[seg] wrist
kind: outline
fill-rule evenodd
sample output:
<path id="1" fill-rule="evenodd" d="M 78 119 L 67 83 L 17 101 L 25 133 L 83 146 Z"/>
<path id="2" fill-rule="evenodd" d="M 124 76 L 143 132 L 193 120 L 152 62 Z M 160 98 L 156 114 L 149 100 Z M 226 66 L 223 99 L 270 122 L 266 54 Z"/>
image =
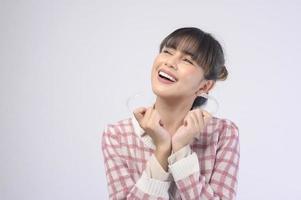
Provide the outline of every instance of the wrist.
<path id="1" fill-rule="evenodd" d="M 169 144 L 159 145 L 156 146 L 156 150 L 157 154 L 164 155 L 170 155 L 172 148 L 172 146 L 170 142 Z"/>
<path id="2" fill-rule="evenodd" d="M 167 151 L 171 149 L 172 145 L 172 144 L 171 140 L 169 140 L 167 141 L 161 142 L 156 144 L 155 147 L 156 145 L 156 149 L 160 149 L 162 151 Z"/>
<path id="3" fill-rule="evenodd" d="M 155 156 L 162 167 L 165 171 L 168 171 L 168 157 L 170 156 L 171 152 L 171 144 L 170 147 L 165 147 L 167 146 L 161 147 L 157 147 L 154 153 Z"/>
<path id="4" fill-rule="evenodd" d="M 176 152 L 185 146 L 185 145 L 178 143 L 172 143 L 172 151 L 175 152 Z"/>

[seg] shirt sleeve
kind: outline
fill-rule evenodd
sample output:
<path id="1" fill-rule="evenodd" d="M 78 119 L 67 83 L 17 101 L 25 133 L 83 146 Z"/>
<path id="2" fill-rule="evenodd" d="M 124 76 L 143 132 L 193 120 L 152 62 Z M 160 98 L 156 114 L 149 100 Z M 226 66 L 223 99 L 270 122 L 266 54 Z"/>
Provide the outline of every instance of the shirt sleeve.
<path id="1" fill-rule="evenodd" d="M 105 168 L 109 194 L 109 199 L 144 199 L 148 200 L 159 199 L 169 199 L 168 190 L 170 186 L 170 181 L 163 181 L 152 178 L 148 176 L 146 170 L 144 170 L 140 178 L 135 182 L 132 176 L 131 177 L 132 172 L 128 169 L 124 156 L 122 154 L 119 134 L 114 134 L 116 128 L 111 131 L 109 127 L 103 132 L 102 139 L 102 149 L 104 160 L 104 164 Z"/>
<path id="2" fill-rule="evenodd" d="M 232 123 L 231 125 L 227 124 L 222 131 L 216 154 L 216 160 L 210 180 L 205 180 L 205 176 L 200 174 L 200 164 L 197 156 L 195 152 L 193 152 L 189 155 L 178 160 L 169 158 L 169 165 L 170 171 L 175 181 L 176 185 L 179 190 L 182 199 L 199 199 L 230 200 L 235 199 L 236 195 L 237 179 L 239 160 L 239 147 L 238 128 Z"/>
<path id="3" fill-rule="evenodd" d="M 146 170 L 145 170 L 148 177 L 156 179 L 162 181 L 171 181 L 171 176 L 169 171 L 167 172 L 164 170 L 158 161 L 155 155 L 153 154 L 148 162 L 149 162 L 146 167 Z"/>

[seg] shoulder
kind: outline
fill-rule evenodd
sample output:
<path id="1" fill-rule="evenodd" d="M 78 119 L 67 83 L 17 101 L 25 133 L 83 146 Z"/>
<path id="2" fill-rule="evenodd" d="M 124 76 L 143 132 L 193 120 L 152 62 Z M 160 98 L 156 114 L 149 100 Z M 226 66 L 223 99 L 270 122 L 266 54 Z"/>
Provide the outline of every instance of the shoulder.
<path id="1" fill-rule="evenodd" d="M 103 137 L 106 136 L 118 138 L 123 136 L 125 135 L 132 134 L 133 132 L 133 124 L 131 118 L 126 118 L 115 122 L 109 123 L 106 124 L 103 129 Z"/>
<path id="2" fill-rule="evenodd" d="M 238 137 L 239 135 L 239 129 L 237 124 L 231 120 L 224 118 L 213 117 L 209 123 L 208 124 L 207 128 L 211 130 L 208 131 L 217 133 L 219 136 L 220 137 L 227 137 L 229 136 L 234 137 Z"/>
<path id="3" fill-rule="evenodd" d="M 215 127 L 215 140 L 219 149 L 231 149 L 231 151 L 240 153 L 239 152 L 239 130 L 237 124 L 232 121 L 228 119 L 220 118 L 213 118 L 213 119 L 211 123 L 213 123 Z"/>
<path id="4" fill-rule="evenodd" d="M 216 124 L 217 123 L 220 127 L 221 126 L 225 128 L 230 128 L 234 129 L 239 130 L 238 125 L 236 123 L 229 119 L 223 118 L 213 117 L 213 122 L 214 120 Z"/>

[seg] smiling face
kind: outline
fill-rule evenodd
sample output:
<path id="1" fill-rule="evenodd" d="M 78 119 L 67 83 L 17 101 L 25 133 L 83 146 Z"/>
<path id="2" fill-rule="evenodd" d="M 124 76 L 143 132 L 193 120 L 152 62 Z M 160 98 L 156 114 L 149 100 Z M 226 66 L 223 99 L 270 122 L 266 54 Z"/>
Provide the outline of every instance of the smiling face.
<path id="1" fill-rule="evenodd" d="M 199 106 L 206 102 L 206 98 L 196 98 L 204 93 L 208 94 L 218 80 L 224 80 L 228 77 L 228 72 L 225 66 L 225 60 L 222 46 L 211 34 L 194 27 L 184 27 L 174 31 L 164 38 L 160 44 L 159 53 L 155 59 L 153 64 L 151 76 L 152 88 L 153 92 L 158 96 L 157 100 L 162 101 L 168 100 L 168 105 L 172 105 L 169 103 L 183 103 L 182 105 L 192 104 L 192 108 Z"/>
<path id="2" fill-rule="evenodd" d="M 152 89 L 155 94 L 163 98 L 175 98 L 179 99 L 188 98 L 195 99 L 197 94 L 204 85 L 205 82 L 203 69 L 193 60 L 191 55 L 187 52 L 186 53 L 182 51 L 172 47 L 167 47 L 165 46 L 155 59 L 153 64 L 151 82 L 152 80 Z"/>

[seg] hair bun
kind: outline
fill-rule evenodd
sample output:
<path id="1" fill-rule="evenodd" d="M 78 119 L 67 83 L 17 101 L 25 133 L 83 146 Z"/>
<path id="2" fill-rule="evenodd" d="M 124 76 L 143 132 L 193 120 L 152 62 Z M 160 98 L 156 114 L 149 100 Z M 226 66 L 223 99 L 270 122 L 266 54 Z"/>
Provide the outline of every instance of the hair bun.
<path id="1" fill-rule="evenodd" d="M 222 80 L 222 81 L 227 79 L 228 75 L 228 71 L 225 66 L 222 66 L 219 73 L 217 77 L 218 80 Z"/>

